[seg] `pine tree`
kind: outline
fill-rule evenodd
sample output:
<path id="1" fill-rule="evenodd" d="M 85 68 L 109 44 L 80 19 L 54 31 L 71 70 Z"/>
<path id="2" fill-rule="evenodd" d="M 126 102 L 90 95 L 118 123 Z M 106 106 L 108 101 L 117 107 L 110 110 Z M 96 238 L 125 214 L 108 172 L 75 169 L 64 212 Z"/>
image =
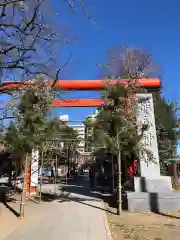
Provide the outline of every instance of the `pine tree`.
<path id="1" fill-rule="evenodd" d="M 115 155 L 118 167 L 117 173 L 118 181 L 117 187 L 118 193 L 118 202 L 117 213 L 120 214 L 121 210 L 121 163 L 124 159 L 132 158 L 132 154 L 146 153 L 148 155 L 153 155 L 150 151 L 144 147 L 142 140 L 143 133 L 147 128 L 149 126 L 141 126 L 141 133 L 138 132 L 139 127 L 136 120 L 137 112 L 137 104 L 136 93 L 145 92 L 145 91 L 138 83 L 138 79 L 144 77 L 151 76 L 152 58 L 149 54 L 144 51 L 126 47 L 112 52 L 108 57 L 107 64 L 102 65 L 104 68 L 103 77 L 109 79 L 116 79 L 117 83 L 115 86 L 109 85 L 108 82 L 103 94 L 105 105 L 100 112 L 95 123 L 94 130 L 94 137 L 95 145 L 105 149 L 113 155 Z M 126 85 L 121 87 L 120 83 L 122 79 L 126 80 Z"/>
<path id="2" fill-rule="evenodd" d="M 69 147 L 73 141 L 76 141 L 76 132 L 61 121 L 57 119 L 48 120 L 47 115 L 48 111 L 50 108 L 52 99 L 54 96 L 51 90 L 46 83 L 43 76 L 38 76 L 35 81 L 37 85 L 32 85 L 26 90 L 21 93 L 18 101 L 16 100 L 15 104 L 12 109 L 16 117 L 15 121 L 10 123 L 5 135 L 5 141 L 8 146 L 8 150 L 19 160 L 17 165 L 24 165 L 25 153 L 31 153 L 33 148 L 37 148 L 43 151 L 47 142 L 47 141 L 51 141 L 51 146 L 58 139 L 58 141 L 66 142 L 65 145 Z M 77 146 L 73 144 L 74 148 Z M 53 147 L 51 148 L 54 152 Z"/>

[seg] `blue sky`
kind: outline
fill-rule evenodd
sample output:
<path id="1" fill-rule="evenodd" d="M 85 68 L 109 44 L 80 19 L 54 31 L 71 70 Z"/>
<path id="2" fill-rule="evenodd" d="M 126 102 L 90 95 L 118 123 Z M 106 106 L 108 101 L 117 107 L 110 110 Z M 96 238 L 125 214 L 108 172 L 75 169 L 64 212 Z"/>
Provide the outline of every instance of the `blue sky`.
<path id="1" fill-rule="evenodd" d="M 128 45 L 132 47 L 145 49 L 152 55 L 154 60 L 160 67 L 160 76 L 165 87 L 163 91 L 167 99 L 179 99 L 179 79 L 180 51 L 180 1 L 176 0 L 172 1 L 168 0 L 165 1 L 161 0 L 111 0 L 84 0 L 90 15 L 96 23 L 91 23 L 86 17 L 84 11 L 80 10 L 75 13 L 71 11 L 65 1 L 51 0 L 52 8 L 57 14 L 53 18 L 56 29 L 60 32 L 64 31 L 69 32 L 71 36 L 75 36 L 76 40 L 72 44 L 62 48 L 57 54 L 57 62 L 60 66 L 67 58 L 70 52 L 73 51 L 71 62 L 66 67 L 61 77 L 64 79 L 96 79 L 99 73 L 97 65 L 106 61 L 106 51 L 122 44 Z M 91 108 L 59 108 L 53 111 L 53 115 L 59 115 L 64 113 L 69 114 L 70 120 L 79 120 L 84 118 L 90 112 L 95 110 Z M 96 92 L 71 92 L 65 97 L 87 97 L 91 98 L 100 95 Z M 49 18 L 52 22 L 52 9 L 49 8 L 47 12 Z"/>
<path id="2" fill-rule="evenodd" d="M 63 79 L 96 79 L 98 75 L 98 69 L 97 64 L 101 63 L 106 61 L 106 52 L 111 49 L 121 44 L 125 44 L 134 47 L 145 49 L 152 55 L 154 60 L 160 67 L 160 74 L 164 87 L 163 91 L 167 99 L 179 99 L 179 78 L 180 56 L 180 1 L 176 0 L 172 1 L 154 0 L 149 1 L 139 0 L 98 0 L 85 1 L 90 14 L 94 20 L 95 24 L 90 23 L 87 19 L 83 11 L 79 11 L 76 13 L 71 12 L 66 4 L 61 1 L 53 0 L 53 6 L 59 14 L 59 27 L 63 27 L 69 29 L 78 39 L 74 42 L 73 55 L 70 63 L 66 68 L 63 74 Z M 58 114 L 65 113 L 69 114 L 71 120 L 78 119 L 83 119 L 93 109 L 87 108 L 74 108 L 68 109 L 63 108 L 54 110 L 54 114 Z M 96 97 L 99 93 L 85 92 L 77 92 L 66 95 L 72 97 Z M 59 62 L 66 58 L 73 47 L 69 46 L 59 54 Z"/>

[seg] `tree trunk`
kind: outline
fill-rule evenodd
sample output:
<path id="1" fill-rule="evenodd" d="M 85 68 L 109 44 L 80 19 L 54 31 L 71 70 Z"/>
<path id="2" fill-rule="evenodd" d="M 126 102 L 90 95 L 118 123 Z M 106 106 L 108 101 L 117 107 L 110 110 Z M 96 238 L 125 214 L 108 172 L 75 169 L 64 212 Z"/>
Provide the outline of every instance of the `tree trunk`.
<path id="1" fill-rule="evenodd" d="M 9 157 L 8 162 L 8 183 L 11 184 L 12 180 L 12 170 L 13 166 L 12 161 L 12 157 Z"/>

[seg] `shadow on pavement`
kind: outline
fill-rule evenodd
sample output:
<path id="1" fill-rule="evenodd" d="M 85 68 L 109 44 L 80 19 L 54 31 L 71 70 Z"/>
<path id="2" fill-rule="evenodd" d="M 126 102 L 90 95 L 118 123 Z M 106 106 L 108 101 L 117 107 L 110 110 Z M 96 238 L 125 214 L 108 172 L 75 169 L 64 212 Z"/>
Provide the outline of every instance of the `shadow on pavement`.
<path id="1" fill-rule="evenodd" d="M 4 186 L 0 186 L 0 202 L 2 202 L 8 210 L 9 210 L 17 217 L 19 217 L 19 213 L 13 208 L 10 205 L 10 203 L 16 203 L 16 199 L 9 193 L 13 190 L 13 188 L 8 186 L 2 185 Z"/>
<path id="2" fill-rule="evenodd" d="M 159 212 L 160 213 L 156 213 L 156 214 L 166 217 L 173 219 L 180 219 L 180 217 L 179 216 L 175 216 L 170 214 L 167 214 Z"/>
<path id="3" fill-rule="evenodd" d="M 91 202 L 95 202 L 102 201 L 103 197 L 102 195 L 97 188 L 93 191 L 91 191 L 89 185 L 89 181 L 88 177 L 84 176 L 83 177 L 79 177 L 76 179 L 77 180 L 66 185 L 62 185 L 59 187 L 62 192 L 60 195 L 48 193 L 42 193 L 42 198 L 41 200 L 46 202 L 50 202 L 55 200 L 59 200 L 58 202 L 60 203 L 74 201 L 72 202 L 77 202 L 81 204 L 95 208 L 101 210 L 112 213 L 111 211 L 97 206 L 91 203 Z M 89 201 L 90 203 L 86 203 Z"/>
<path id="4" fill-rule="evenodd" d="M 20 217 L 20 214 L 6 202 L 4 204 L 6 208 L 12 212 L 16 217 Z"/>

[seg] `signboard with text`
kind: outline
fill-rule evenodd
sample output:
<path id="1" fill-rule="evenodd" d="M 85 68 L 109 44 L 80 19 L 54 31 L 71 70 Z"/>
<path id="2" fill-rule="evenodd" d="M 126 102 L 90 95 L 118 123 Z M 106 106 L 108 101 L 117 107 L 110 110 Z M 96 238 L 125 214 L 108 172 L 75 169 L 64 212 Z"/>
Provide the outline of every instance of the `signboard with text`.
<path id="1" fill-rule="evenodd" d="M 38 174 L 39 176 L 38 171 L 39 155 L 39 151 L 34 149 L 32 150 L 32 154 L 31 169 L 31 187 L 36 187 L 38 184 Z"/>

